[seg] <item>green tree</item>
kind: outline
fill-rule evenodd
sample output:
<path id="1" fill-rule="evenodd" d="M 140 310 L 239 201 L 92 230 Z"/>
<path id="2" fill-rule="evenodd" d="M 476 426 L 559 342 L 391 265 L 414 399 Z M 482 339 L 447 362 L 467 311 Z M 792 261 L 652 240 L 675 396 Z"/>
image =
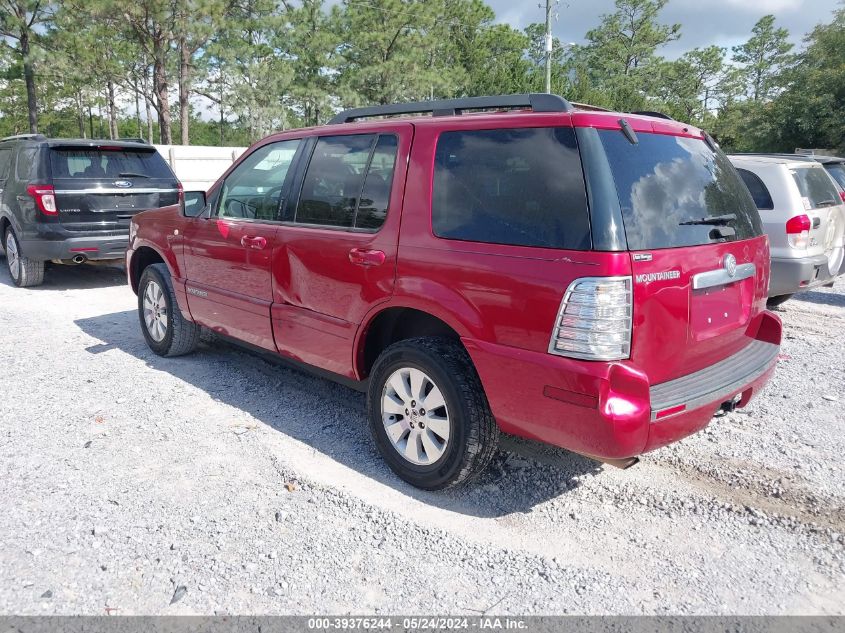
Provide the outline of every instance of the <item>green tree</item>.
<path id="1" fill-rule="evenodd" d="M 52 18 L 52 7 L 47 0 L 0 0 L 0 43 L 12 49 L 21 62 L 27 97 L 27 113 L 30 132 L 34 133 L 38 131 L 38 111 L 34 63 L 35 51 L 39 38 L 39 28 L 49 24 Z"/>
<path id="2" fill-rule="evenodd" d="M 337 50 L 340 43 L 338 18 L 339 12 L 336 7 L 328 14 L 324 8 L 324 0 L 302 0 L 300 7 L 288 7 L 289 30 L 285 38 L 286 55 L 292 60 L 292 78 L 289 97 L 292 104 L 300 113 L 306 126 L 315 125 L 324 121 L 330 115 L 335 89 L 336 68 L 339 60 Z"/>
<path id="3" fill-rule="evenodd" d="M 460 70 L 448 64 L 449 56 L 443 54 L 442 30 L 444 11 L 444 0 L 373 0 L 367 3 L 344 0 L 343 9 L 340 13 L 341 61 L 339 65 L 341 96 L 346 103 L 375 103 L 380 104 L 426 98 L 431 96 L 452 94 L 464 81 Z"/>
<path id="4" fill-rule="evenodd" d="M 786 28 L 774 28 L 774 15 L 766 15 L 757 22 L 752 30 L 752 37 L 745 43 L 733 48 L 733 61 L 741 65 L 745 71 L 748 97 L 756 102 L 769 100 L 782 86 L 781 75 L 783 71 L 794 59 L 790 52 L 794 46 L 788 41 L 789 33 Z"/>
<path id="5" fill-rule="evenodd" d="M 284 101 L 293 80 L 293 68 L 286 49 L 289 30 L 288 15 L 284 7 L 273 0 L 242 0 L 233 9 L 223 26 L 208 44 L 205 51 L 210 71 L 206 81 L 195 87 L 196 92 L 203 95 L 217 105 L 220 115 L 219 129 L 225 132 L 227 116 L 234 118 L 236 124 L 247 130 L 248 139 L 254 141 L 271 132 L 288 127 L 288 113 Z"/>
<path id="6" fill-rule="evenodd" d="M 661 62 L 656 50 L 680 37 L 680 24 L 665 25 L 658 21 L 659 13 L 669 0 L 615 0 L 615 12 L 602 16 L 600 25 L 586 34 L 588 44 L 578 52 L 579 58 L 576 63 L 587 72 L 591 81 L 606 93 L 611 107 L 624 110 L 641 109 L 646 103 L 646 89 L 650 79 L 649 74 L 651 67 Z"/>

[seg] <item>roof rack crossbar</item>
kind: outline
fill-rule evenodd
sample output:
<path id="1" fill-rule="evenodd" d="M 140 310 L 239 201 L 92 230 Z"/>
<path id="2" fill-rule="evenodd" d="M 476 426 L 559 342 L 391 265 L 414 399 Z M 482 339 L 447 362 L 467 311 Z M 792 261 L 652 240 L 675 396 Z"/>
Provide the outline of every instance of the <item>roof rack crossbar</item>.
<path id="1" fill-rule="evenodd" d="M 45 140 L 46 138 L 43 134 L 37 133 L 29 133 L 25 134 L 14 135 L 2 138 L 0 142 L 4 141 L 17 140 Z"/>
<path id="2" fill-rule="evenodd" d="M 459 114 L 468 110 L 476 110 L 510 108 L 530 108 L 535 112 L 571 112 L 575 109 L 567 100 L 559 96 L 545 93 L 475 97 L 404 103 L 356 108 L 343 111 L 333 117 L 328 124 L 348 123 L 357 119 L 386 116 L 429 113 L 433 116 L 447 116 Z"/>

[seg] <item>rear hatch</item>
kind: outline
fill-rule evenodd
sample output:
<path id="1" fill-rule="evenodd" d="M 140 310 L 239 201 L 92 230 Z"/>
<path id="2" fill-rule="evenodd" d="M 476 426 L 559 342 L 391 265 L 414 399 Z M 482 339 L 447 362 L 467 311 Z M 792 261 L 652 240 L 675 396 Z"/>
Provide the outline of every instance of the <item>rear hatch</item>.
<path id="1" fill-rule="evenodd" d="M 69 144 L 53 145 L 50 149 L 50 162 L 60 222 L 66 230 L 84 232 L 99 232 L 118 235 L 128 233 L 130 219 L 138 212 L 178 203 L 178 182 L 164 160 L 153 147 L 140 144 L 97 145 L 93 144 Z"/>
<path id="2" fill-rule="evenodd" d="M 824 167 L 816 163 L 790 165 L 789 171 L 797 186 L 800 194 L 804 212 L 809 216 L 811 222 L 807 250 L 807 255 L 824 255 L 828 261 L 828 268 L 834 275 L 839 270 L 843 257 L 843 232 L 845 228 L 840 194 L 833 180 Z"/>
<path id="3" fill-rule="evenodd" d="M 634 302 L 631 360 L 647 372 L 653 385 L 694 372 L 735 354 L 750 342 L 745 334 L 752 316 L 764 307 L 768 283 L 769 253 L 758 212 L 748 191 L 726 157 L 700 137 L 637 131 L 634 143 L 620 130 L 599 130 L 600 136 L 609 162 L 620 203 L 632 263 Z"/>

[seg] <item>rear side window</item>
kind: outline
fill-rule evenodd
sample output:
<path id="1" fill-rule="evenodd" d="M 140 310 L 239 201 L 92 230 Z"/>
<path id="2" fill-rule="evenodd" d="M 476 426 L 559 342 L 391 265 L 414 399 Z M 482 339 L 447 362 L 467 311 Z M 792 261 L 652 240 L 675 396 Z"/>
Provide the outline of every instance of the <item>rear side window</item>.
<path id="1" fill-rule="evenodd" d="M 790 170 L 800 192 L 806 210 L 836 205 L 841 201 L 838 192 L 823 166 L 813 166 L 793 168 Z"/>
<path id="2" fill-rule="evenodd" d="M 16 177 L 20 180 L 30 180 L 34 178 L 37 170 L 36 159 L 38 152 L 37 148 L 28 148 L 19 150 L 16 163 Z"/>
<path id="3" fill-rule="evenodd" d="M 845 165 L 841 164 L 831 164 L 825 165 L 825 168 L 828 172 L 837 182 L 842 189 L 845 190 Z"/>
<path id="4" fill-rule="evenodd" d="M 728 239 L 742 240 L 761 235 L 762 229 L 758 211 L 747 189 L 724 154 L 712 151 L 702 139 L 638 132 L 638 144 L 631 144 L 620 130 L 600 130 L 599 134 L 612 170 L 621 207 L 628 245 L 631 250 L 671 248 L 706 244 L 725 240 L 716 222 L 733 229 L 736 235 Z"/>
<path id="5" fill-rule="evenodd" d="M 446 132 L 439 137 L 435 157 L 432 208 L 432 224 L 435 235 L 445 238 L 499 244 L 583 250 L 591 248 L 590 228 L 585 186 L 574 130 L 570 128 L 521 128 Z"/>
<path id="6" fill-rule="evenodd" d="M 2 148 L 0 151 L 0 180 L 4 180 L 8 177 L 10 168 L 12 153 L 10 148 Z"/>
<path id="7" fill-rule="evenodd" d="M 751 194 L 756 206 L 760 210 L 770 210 L 774 209 L 774 205 L 770 193 L 760 178 L 754 173 L 744 169 L 736 169 Z"/>
<path id="8" fill-rule="evenodd" d="M 174 178 L 162 157 L 155 151 L 107 150 L 84 148 L 53 148 L 50 152 L 53 178 L 110 179 L 142 177 L 155 178 Z"/>
<path id="9" fill-rule="evenodd" d="M 383 224 L 388 208 L 398 143 L 395 135 L 347 135 L 318 138 L 303 182 L 295 218 L 296 223 L 346 228 L 377 229 Z"/>

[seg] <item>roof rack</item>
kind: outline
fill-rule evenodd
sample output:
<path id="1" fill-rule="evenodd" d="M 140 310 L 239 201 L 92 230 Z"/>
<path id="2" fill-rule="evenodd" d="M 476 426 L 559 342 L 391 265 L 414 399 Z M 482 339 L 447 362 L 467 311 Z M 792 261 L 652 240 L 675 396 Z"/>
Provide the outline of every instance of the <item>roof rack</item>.
<path id="1" fill-rule="evenodd" d="M 674 118 L 664 113 L 657 111 L 631 111 L 630 114 L 660 118 L 674 121 Z"/>
<path id="2" fill-rule="evenodd" d="M 509 108 L 530 108 L 535 112 L 570 112 L 575 109 L 567 100 L 559 96 L 545 93 L 474 97 L 455 99 L 415 102 L 356 108 L 343 111 L 333 117 L 328 124 L 348 123 L 357 119 L 412 114 L 422 114 L 429 113 L 433 116 L 449 116 L 459 114 L 468 110 L 500 109 Z"/>
<path id="3" fill-rule="evenodd" d="M 606 108 L 589 104 L 577 102 L 570 102 L 572 106 L 580 110 L 592 111 L 605 112 L 610 112 L 610 110 Z"/>
<path id="4" fill-rule="evenodd" d="M 25 134 L 14 135 L 2 138 L 0 142 L 6 141 L 17 140 L 46 140 L 46 138 L 43 134 L 37 133 L 29 133 Z"/>
<path id="5" fill-rule="evenodd" d="M 740 156 L 778 158 L 787 158 L 802 161 L 815 162 L 814 157 L 808 155 L 780 152 L 732 152 L 731 155 Z"/>

